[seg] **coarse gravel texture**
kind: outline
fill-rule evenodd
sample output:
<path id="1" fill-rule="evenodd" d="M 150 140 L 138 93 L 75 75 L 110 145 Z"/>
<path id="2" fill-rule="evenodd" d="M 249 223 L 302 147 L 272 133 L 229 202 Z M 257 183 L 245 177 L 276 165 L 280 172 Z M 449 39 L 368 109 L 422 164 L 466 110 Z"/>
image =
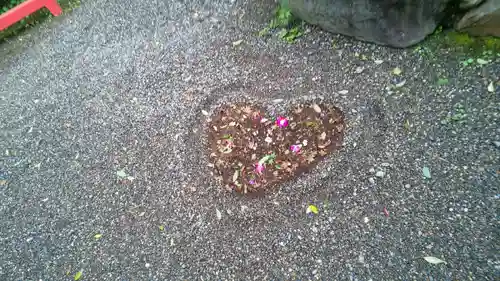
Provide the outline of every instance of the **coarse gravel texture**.
<path id="1" fill-rule="evenodd" d="M 286 44 L 275 37 L 263 38 L 254 35 L 271 20 L 274 1 L 146 1 L 90 0 L 73 11 L 0 46 L 0 175 L 4 181 L 0 187 L 0 280 L 71 280 L 78 270 L 83 280 L 498 280 L 500 273 L 500 254 L 498 208 L 500 189 L 500 88 L 491 94 L 486 88 L 500 73 L 499 58 L 483 66 L 461 67 L 459 54 L 435 49 L 438 59 L 433 61 L 411 51 L 380 47 L 312 29 L 294 44 Z M 345 146 L 312 171 L 283 186 L 276 194 L 255 200 L 226 193 L 210 177 L 205 153 L 204 110 L 209 112 L 223 103 L 250 100 L 283 108 L 300 99 L 325 99 L 343 108 L 346 118 Z M 448 114 L 454 114 L 457 102 L 464 105 L 460 120 L 446 122 Z M 447 264 L 429 264 L 422 257 L 433 256 L 445 260 Z M 312 216 L 305 213 L 308 204 L 316 204 L 320 214 Z M 133 180 L 119 180 L 116 172 L 123 169 Z M 449 83 L 438 87 L 435 82 L 441 77 L 448 77 Z M 390 73 L 395 66 L 403 70 L 399 77 Z M 422 168 L 429 167 L 431 178 L 423 177 Z M 232 46 L 235 40 L 245 40 L 240 46 Z M 399 89 L 386 89 L 392 84 L 399 84 Z"/>

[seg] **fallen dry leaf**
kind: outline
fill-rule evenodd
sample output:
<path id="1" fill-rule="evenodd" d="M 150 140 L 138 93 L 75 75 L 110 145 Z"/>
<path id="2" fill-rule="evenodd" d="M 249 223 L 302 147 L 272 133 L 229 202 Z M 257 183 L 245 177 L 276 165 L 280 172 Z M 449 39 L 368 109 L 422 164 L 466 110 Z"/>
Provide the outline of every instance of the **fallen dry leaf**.
<path id="1" fill-rule="evenodd" d="M 237 41 L 232 42 L 232 45 L 235 47 L 240 45 L 245 41 L 241 40 L 237 40 Z"/>
<path id="2" fill-rule="evenodd" d="M 400 75 L 402 72 L 402 70 L 398 67 L 397 67 L 392 70 L 392 74 L 396 75 Z"/>
<path id="3" fill-rule="evenodd" d="M 306 210 L 306 214 L 310 214 L 311 213 L 317 214 L 319 213 L 318 208 L 314 205 L 309 205 Z"/>
<path id="4" fill-rule="evenodd" d="M 488 92 L 492 93 L 496 90 L 495 89 L 493 82 L 490 82 L 487 89 L 488 91 Z"/>
<path id="5" fill-rule="evenodd" d="M 312 107 L 316 113 L 321 113 L 322 110 L 321 109 L 315 102 L 314 104 L 313 102 Z"/>
<path id="6" fill-rule="evenodd" d="M 221 212 L 216 208 L 216 216 L 218 220 L 221 220 L 222 216 Z"/>
<path id="7" fill-rule="evenodd" d="M 322 133 L 319 137 L 320 140 L 325 140 L 326 138 L 326 132 L 322 132 Z"/>
<path id="8" fill-rule="evenodd" d="M 427 256 L 423 258 L 429 263 L 434 264 L 439 264 L 443 263 L 446 264 L 446 261 L 440 259 L 432 256 Z"/>

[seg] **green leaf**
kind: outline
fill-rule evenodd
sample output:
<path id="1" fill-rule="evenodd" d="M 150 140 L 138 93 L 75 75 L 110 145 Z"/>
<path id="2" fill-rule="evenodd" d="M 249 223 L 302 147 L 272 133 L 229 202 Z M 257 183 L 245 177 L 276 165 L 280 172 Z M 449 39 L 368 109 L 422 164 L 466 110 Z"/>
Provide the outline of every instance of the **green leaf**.
<path id="1" fill-rule="evenodd" d="M 263 164 L 268 162 L 273 161 L 276 156 L 277 155 L 273 152 L 272 154 L 269 154 L 265 156 L 258 161 L 259 164 Z"/>
<path id="2" fill-rule="evenodd" d="M 94 237 L 97 241 L 98 240 L 102 237 L 102 234 L 98 233 L 99 234 L 95 234 Z"/>
<path id="3" fill-rule="evenodd" d="M 442 86 L 448 84 L 449 80 L 446 78 L 439 78 L 438 82 L 436 83 L 440 86 Z"/>
<path id="4" fill-rule="evenodd" d="M 319 213 L 318 208 L 314 205 L 309 205 L 307 209 L 306 208 L 306 212 L 307 214 L 312 213 L 317 214 Z"/>
<path id="5" fill-rule="evenodd" d="M 406 131 L 410 131 L 410 126 L 411 128 L 410 123 L 408 119 L 406 119 L 404 123 L 404 127 Z"/>
<path id="6" fill-rule="evenodd" d="M 423 167 L 422 172 L 424 177 L 430 179 L 431 177 L 430 171 L 428 167 Z"/>
<path id="7" fill-rule="evenodd" d="M 439 264 L 443 263 L 446 264 L 446 261 L 440 259 L 435 257 L 430 256 L 427 256 L 423 258 L 429 263 L 434 264 Z"/>
<path id="8" fill-rule="evenodd" d="M 74 280 L 76 281 L 80 279 L 82 276 L 82 271 L 78 271 L 74 276 Z"/>
<path id="9" fill-rule="evenodd" d="M 267 27 L 259 31 L 258 36 L 262 37 L 268 35 L 269 33 L 269 28 Z"/>
<path id="10" fill-rule="evenodd" d="M 288 32 L 288 30 L 284 28 L 282 28 L 278 34 L 279 37 L 281 38 L 285 38 L 287 36 Z"/>

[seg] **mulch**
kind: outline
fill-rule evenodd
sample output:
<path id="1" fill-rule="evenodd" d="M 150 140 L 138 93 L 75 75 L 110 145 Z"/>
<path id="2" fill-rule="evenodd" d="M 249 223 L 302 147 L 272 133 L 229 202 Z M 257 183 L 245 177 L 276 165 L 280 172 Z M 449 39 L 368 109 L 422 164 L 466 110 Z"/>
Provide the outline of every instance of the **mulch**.
<path id="1" fill-rule="evenodd" d="M 265 191 L 284 182 L 296 177 L 309 170 L 329 154 L 342 146 L 343 136 L 345 128 L 344 115 L 341 110 L 331 104 L 319 104 L 311 103 L 294 105 L 286 116 L 271 116 L 258 106 L 246 103 L 221 106 L 208 121 L 208 133 L 210 166 L 217 181 L 229 190 L 245 194 Z"/>

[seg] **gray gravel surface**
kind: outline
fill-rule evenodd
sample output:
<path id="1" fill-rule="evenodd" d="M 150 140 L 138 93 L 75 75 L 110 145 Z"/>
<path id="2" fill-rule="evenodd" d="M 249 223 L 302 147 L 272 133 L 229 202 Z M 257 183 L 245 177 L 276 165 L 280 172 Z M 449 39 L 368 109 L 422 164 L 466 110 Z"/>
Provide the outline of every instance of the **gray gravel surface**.
<path id="1" fill-rule="evenodd" d="M 483 66 L 460 67 L 460 56 L 437 49 L 438 60 L 431 60 L 411 51 L 379 47 L 312 29 L 294 44 L 287 44 L 274 37 L 264 38 L 254 35 L 272 18 L 273 1 L 86 1 L 79 8 L 0 46 L 0 280 L 72 280 L 75 273 L 82 270 L 82 280 L 498 280 L 500 272 L 500 249 L 498 211 L 500 188 L 500 88 L 491 94 L 486 86 L 499 77 L 500 59 Z M 344 148 L 309 173 L 282 186 L 280 190 L 262 199 L 243 198 L 223 192 L 211 179 L 204 149 L 204 110 L 211 112 L 220 104 L 240 100 L 251 100 L 283 109 L 296 100 L 324 99 L 335 103 L 345 111 L 348 127 Z M 310 203 L 319 207 L 319 214 L 311 217 L 304 212 Z M 423 256 L 435 256 L 448 262 L 436 265 L 426 262 Z M 117 171 L 122 170 L 134 179 L 119 181 Z M 448 77 L 449 84 L 437 87 L 436 82 L 439 77 Z M 395 66 L 403 71 L 399 78 L 390 73 Z M 422 167 L 430 168 L 431 178 L 423 177 Z M 245 40 L 236 48 L 231 42 Z"/>

